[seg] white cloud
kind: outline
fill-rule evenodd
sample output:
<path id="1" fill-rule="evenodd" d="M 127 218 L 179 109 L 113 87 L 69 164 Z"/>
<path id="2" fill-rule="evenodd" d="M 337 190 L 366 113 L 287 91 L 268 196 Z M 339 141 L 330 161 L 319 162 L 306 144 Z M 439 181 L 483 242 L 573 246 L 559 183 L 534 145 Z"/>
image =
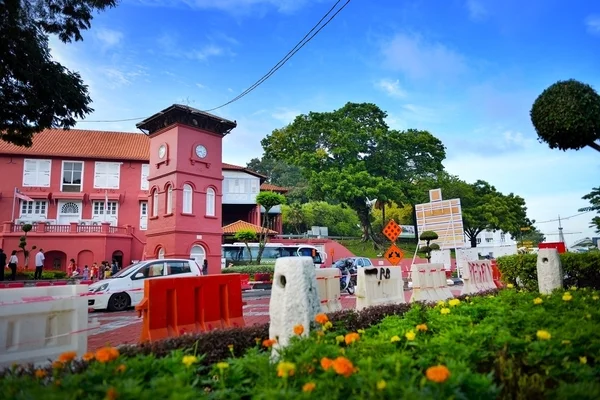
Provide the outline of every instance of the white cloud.
<path id="1" fill-rule="evenodd" d="M 280 108 L 271 114 L 272 118 L 276 119 L 282 123 L 287 124 L 291 123 L 296 117 L 297 116 L 301 114 L 301 112 L 296 110 L 284 108 Z"/>
<path id="2" fill-rule="evenodd" d="M 221 47 L 211 44 L 209 44 L 199 49 L 193 50 L 186 53 L 187 58 L 200 60 L 203 61 L 210 57 L 223 55 L 225 51 Z"/>
<path id="3" fill-rule="evenodd" d="M 401 98 L 406 96 L 406 92 L 400 87 L 400 83 L 398 79 L 394 81 L 390 79 L 386 79 L 385 78 L 376 82 L 375 86 L 382 90 L 390 96 L 397 97 Z"/>
<path id="4" fill-rule="evenodd" d="M 591 15 L 586 18 L 585 23 L 587 30 L 590 34 L 594 34 L 596 35 L 600 34 L 600 15 L 596 14 L 597 15 Z"/>
<path id="5" fill-rule="evenodd" d="M 235 55 L 229 48 L 212 43 L 208 43 L 198 48 L 186 49 L 182 48 L 179 44 L 178 38 L 176 34 L 164 33 L 157 39 L 158 46 L 166 56 L 178 58 L 185 58 L 193 60 L 205 61 L 212 57 L 225 56 L 231 56 Z"/>
<path id="6" fill-rule="evenodd" d="M 205 86 L 200 83 L 196 83 L 196 87 L 199 87 L 197 88 L 202 89 L 206 88 Z"/>
<path id="7" fill-rule="evenodd" d="M 120 44 L 123 39 L 123 33 L 112 29 L 104 28 L 96 28 L 94 31 L 96 39 L 101 42 L 103 48 L 105 49 L 114 47 Z"/>
<path id="8" fill-rule="evenodd" d="M 397 34 L 396 36 L 382 45 L 381 50 L 384 60 L 384 65 L 393 70 L 399 71 L 403 73 L 408 77 L 412 79 L 434 79 L 442 81 L 462 74 L 468 70 L 464 57 L 460 54 L 440 43 L 436 42 L 428 42 L 418 35 Z"/>
<path id="9" fill-rule="evenodd" d="M 467 0 L 465 4 L 469 14 L 470 19 L 475 21 L 479 21 L 483 19 L 488 15 L 488 11 L 480 1 L 476 0 Z"/>

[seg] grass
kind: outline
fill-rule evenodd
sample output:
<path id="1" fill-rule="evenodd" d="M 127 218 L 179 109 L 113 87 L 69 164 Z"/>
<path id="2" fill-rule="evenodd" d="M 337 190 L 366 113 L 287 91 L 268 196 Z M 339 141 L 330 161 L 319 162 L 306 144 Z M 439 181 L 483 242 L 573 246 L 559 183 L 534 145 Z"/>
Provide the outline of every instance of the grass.
<path id="1" fill-rule="evenodd" d="M 378 256 L 384 252 L 385 250 L 376 249 L 374 244 L 371 240 L 364 242 L 359 239 L 348 239 L 344 240 L 336 240 L 344 246 L 356 256 L 371 258 L 379 258 Z M 416 248 L 416 244 L 409 242 L 398 242 L 397 245 L 403 252 L 405 258 L 412 258 Z M 391 243 L 387 241 L 384 244 L 384 248 L 387 249 Z"/>

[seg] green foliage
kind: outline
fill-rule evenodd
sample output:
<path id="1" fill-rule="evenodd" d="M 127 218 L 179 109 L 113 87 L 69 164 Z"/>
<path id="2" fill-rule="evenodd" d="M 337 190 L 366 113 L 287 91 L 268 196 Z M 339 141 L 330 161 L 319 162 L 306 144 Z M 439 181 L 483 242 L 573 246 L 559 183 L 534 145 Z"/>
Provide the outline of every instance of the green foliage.
<path id="1" fill-rule="evenodd" d="M 600 187 L 594 187 L 591 192 L 585 195 L 582 199 L 589 200 L 590 206 L 579 209 L 579 212 L 597 211 L 595 212 L 600 215 Z M 595 215 L 592 219 L 590 226 L 596 229 L 596 233 L 600 233 L 600 217 Z"/>
<path id="2" fill-rule="evenodd" d="M 430 242 L 430 241 L 434 241 L 438 239 L 438 235 L 436 232 L 432 231 L 423 231 L 420 236 L 420 240 Z"/>
<path id="3" fill-rule="evenodd" d="M 440 246 L 436 243 L 431 243 L 429 246 L 430 249 L 434 251 L 436 250 L 440 250 Z"/>
<path id="4" fill-rule="evenodd" d="M 268 265 L 241 265 L 222 269 L 221 273 L 226 274 L 233 273 L 246 274 L 250 275 L 251 280 L 255 274 L 273 274 L 275 267 L 273 263 Z"/>
<path id="5" fill-rule="evenodd" d="M 259 248 L 256 261 L 256 265 L 260 264 L 262 256 L 266 242 L 268 227 L 269 215 L 269 211 L 274 207 L 278 205 L 286 204 L 286 198 L 281 194 L 269 191 L 264 191 L 259 193 L 256 197 L 256 203 L 261 206 L 265 209 L 262 220 L 262 228 L 258 238 L 259 242 Z"/>
<path id="6" fill-rule="evenodd" d="M 25 236 L 21 236 L 20 239 L 21 240 L 23 240 L 24 237 L 26 240 L 26 234 L 32 230 L 33 226 L 32 224 L 23 224 L 21 227 L 21 229 L 24 233 L 25 231 Z"/>
<path id="7" fill-rule="evenodd" d="M 536 130 L 540 141 L 546 142 L 552 149 L 557 148 L 563 150 L 571 149 L 578 150 L 584 147 L 589 146 L 600 151 L 600 146 L 596 142 L 600 137 L 600 95 L 589 85 L 572 79 L 565 81 L 559 81 L 544 90 L 535 101 L 530 112 L 531 120 Z"/>
<path id="8" fill-rule="evenodd" d="M 596 289 L 600 289 L 600 252 L 588 252 L 586 253 L 564 253 L 560 255 L 563 271 L 566 277 L 564 281 L 565 288 L 574 286 L 579 288 L 588 287 Z M 502 275 L 502 279 L 504 282 L 516 284 L 518 277 L 526 290 L 538 291 L 537 268 L 537 255 L 533 254 L 518 255 L 504 256 L 497 259 L 498 267 Z"/>
<path id="9" fill-rule="evenodd" d="M 515 238 L 522 242 L 528 242 L 526 241 L 532 242 L 533 246 L 537 246 L 540 244 L 538 243 L 543 243 L 546 239 L 545 235 L 536 228 L 536 227 L 532 226 L 530 230 L 525 232 L 521 232 L 521 234 Z"/>
<path id="10" fill-rule="evenodd" d="M 89 29 L 94 13 L 116 5 L 117 1 L 74 0 L 48 1 L 34 0 L 32 1 L 8 1 L 0 3 L 0 58 L 2 65 L 0 76 L 0 105 L 0 139 L 21 146 L 31 146 L 33 135 L 47 128 L 69 128 L 74 126 L 77 118 L 82 119 L 93 110 L 88 106 L 91 102 L 87 89 L 78 73 L 70 71 L 52 59 L 48 43 L 49 34 L 56 35 L 64 43 L 83 40 L 81 31 Z"/>
<path id="11" fill-rule="evenodd" d="M 284 233 L 302 234 L 308 230 L 313 226 L 324 226 L 328 227 L 328 232 L 330 236 L 347 236 L 354 237 L 360 235 L 360 223 L 357 215 L 355 211 L 344 205 L 340 204 L 335 205 L 324 202 L 310 202 L 301 205 L 297 203 L 288 206 L 286 205 L 282 207 Z"/>
<path id="12" fill-rule="evenodd" d="M 34 368 L 26 367 L 5 371 L 0 382 L 0 392 L 9 398 L 41 398 L 52 400 L 68 397 L 104 398 L 112 387 L 113 397 L 125 400 L 158 396 L 166 398 L 190 399 L 204 397 L 218 399 L 262 398 L 400 399 L 535 399 L 550 398 L 591 400 L 600 397 L 600 371 L 599 367 L 600 339 L 596 322 L 600 316 L 597 300 L 598 292 L 574 291 L 569 301 L 562 300 L 563 292 L 541 297 L 541 304 L 534 303 L 537 294 L 505 290 L 495 295 L 475 296 L 437 305 L 403 304 L 372 307 L 360 312 L 349 310 L 329 315 L 332 327 L 326 330 L 315 324 L 308 337 L 294 337 L 279 359 L 295 372 L 285 379 L 277 371 L 283 365 L 270 360 L 270 353 L 260 343 L 268 333 L 268 325 L 240 329 L 218 330 L 200 336 L 188 335 L 165 341 L 121 348 L 120 358 L 108 363 L 76 361 L 61 369 L 47 369 L 48 378 L 34 378 Z M 450 374 L 441 382 L 433 382 L 426 374 L 428 367 L 445 366 Z M 326 370 L 323 366 L 324 357 L 331 359 L 342 357 L 350 366 Z M 359 338 L 352 343 L 339 342 L 336 337 L 353 332 Z M 185 366 L 183 355 L 198 355 L 193 365 Z M 307 383 L 314 383 L 311 394 L 302 391 Z"/>
<path id="13" fill-rule="evenodd" d="M 261 142 L 265 151 L 265 156 L 301 168 L 309 185 L 311 198 L 346 204 L 357 213 L 362 229 L 363 239 L 368 240 L 372 234 L 370 208 L 366 199 L 377 199 L 383 201 L 394 200 L 399 203 L 406 200 L 404 185 L 411 185 L 416 178 L 443 170 L 442 161 L 445 157 L 445 150 L 440 141 L 428 132 L 412 130 L 404 132 L 389 129 L 385 121 L 387 114 L 375 105 L 368 103 L 347 103 L 343 108 L 329 112 L 311 112 L 297 117 L 290 125 L 274 131 Z"/>
<path id="14" fill-rule="evenodd" d="M 306 182 L 299 167 L 287 164 L 281 161 L 277 161 L 264 156 L 261 158 L 252 158 L 246 167 L 267 177 L 267 182 L 288 189 L 288 191 L 285 195 L 289 203 L 299 202 L 304 203 L 308 201 L 307 193 L 308 187 Z"/>
<path id="15" fill-rule="evenodd" d="M 412 206 L 408 204 L 400 206 L 394 202 L 385 203 L 385 222 L 383 219 L 383 204 L 378 208 L 378 201 L 376 203 L 372 213 L 374 219 L 373 226 L 375 230 L 382 230 L 387 222 L 393 219 L 400 225 L 413 225 L 412 210 Z"/>
<path id="16" fill-rule="evenodd" d="M 250 259 L 250 263 L 252 263 L 252 253 L 249 246 L 249 242 L 252 242 L 257 240 L 257 235 L 255 231 L 247 229 L 249 230 L 241 230 L 237 232 L 234 236 L 234 238 L 236 241 L 245 243 Z"/>
<path id="17" fill-rule="evenodd" d="M 47 271 L 42 271 L 42 279 L 47 280 L 59 279 L 63 279 L 67 278 L 67 273 L 63 271 L 54 271 L 51 270 Z M 34 270 L 17 269 L 16 280 L 32 280 L 34 277 Z"/>
<path id="18" fill-rule="evenodd" d="M 383 242 L 381 247 L 377 245 L 372 241 L 365 241 L 358 239 L 344 239 L 336 241 L 344 246 L 356 256 L 371 258 L 381 258 L 383 251 L 379 248 L 382 247 L 387 248 L 391 243 L 387 240 Z M 396 242 L 397 246 L 404 252 L 404 258 L 412 258 L 413 255 L 416 249 L 416 245 L 412 239 L 398 239 Z M 334 255 L 335 260 L 340 257 Z"/>
<path id="19" fill-rule="evenodd" d="M 431 259 L 431 252 L 434 250 L 439 250 L 439 245 L 430 242 L 438 239 L 438 234 L 433 231 L 423 231 L 420 236 L 419 239 L 426 242 L 426 245 L 419 248 L 419 252 L 424 253 L 429 263 Z M 436 246 L 437 248 L 433 247 Z"/>

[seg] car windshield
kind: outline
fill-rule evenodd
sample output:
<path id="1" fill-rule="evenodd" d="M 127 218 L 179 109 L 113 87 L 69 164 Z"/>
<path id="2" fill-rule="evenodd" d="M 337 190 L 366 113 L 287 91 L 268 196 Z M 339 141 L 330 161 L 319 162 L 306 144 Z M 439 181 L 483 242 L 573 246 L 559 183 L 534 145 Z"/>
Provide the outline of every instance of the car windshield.
<path id="1" fill-rule="evenodd" d="M 336 261 L 335 262 L 333 266 L 338 268 L 341 267 L 345 267 L 348 260 L 350 259 L 340 259 Z"/>
<path id="2" fill-rule="evenodd" d="M 112 275 L 112 278 L 121 278 L 127 276 L 133 272 L 136 268 L 143 264 L 143 262 L 140 262 L 132 264 L 131 265 L 119 271 L 119 272 L 114 275 Z"/>

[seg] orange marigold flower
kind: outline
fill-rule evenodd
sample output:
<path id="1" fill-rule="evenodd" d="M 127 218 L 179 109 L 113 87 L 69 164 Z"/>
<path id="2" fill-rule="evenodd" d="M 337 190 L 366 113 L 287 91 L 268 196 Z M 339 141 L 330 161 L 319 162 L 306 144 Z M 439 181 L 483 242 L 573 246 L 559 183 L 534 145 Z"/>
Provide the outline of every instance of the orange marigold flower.
<path id="1" fill-rule="evenodd" d="M 425 324 L 420 324 L 416 325 L 416 330 L 419 331 L 426 331 L 428 330 L 428 326 Z"/>
<path id="2" fill-rule="evenodd" d="M 320 362 L 321 367 L 325 370 L 327 370 L 331 368 L 333 364 L 333 360 L 330 359 L 326 357 L 323 357 Z"/>
<path id="3" fill-rule="evenodd" d="M 96 351 L 95 355 L 95 359 L 100 362 L 103 363 L 109 362 L 115 360 L 119 357 L 119 350 L 113 347 L 105 347 Z"/>
<path id="4" fill-rule="evenodd" d="M 78 354 L 74 351 L 63 352 L 58 358 L 58 362 L 59 361 L 63 363 L 67 363 L 75 359 L 77 355 Z"/>
<path id="5" fill-rule="evenodd" d="M 86 361 L 87 362 L 92 361 L 95 357 L 93 352 L 87 352 L 82 356 L 82 360 Z"/>
<path id="6" fill-rule="evenodd" d="M 62 369 L 64 365 L 62 362 L 58 361 L 54 361 L 52 364 L 52 368 L 57 369 Z"/>
<path id="7" fill-rule="evenodd" d="M 274 339 L 265 339 L 262 344 L 263 346 L 268 348 L 273 346 L 276 342 L 276 340 Z"/>
<path id="8" fill-rule="evenodd" d="M 118 373 L 122 373 L 126 371 L 126 365 L 122 364 L 120 365 L 116 368 L 116 372 Z"/>
<path id="9" fill-rule="evenodd" d="M 45 370 L 41 369 L 37 369 L 35 372 L 35 377 L 39 379 L 41 379 L 47 376 L 47 372 Z"/>
<path id="10" fill-rule="evenodd" d="M 344 339 L 346 344 L 348 345 L 360 339 L 360 335 L 357 333 L 352 332 L 347 334 Z"/>
<path id="11" fill-rule="evenodd" d="M 304 393 L 305 392 L 311 392 L 315 389 L 316 385 L 316 384 L 312 382 L 307 382 L 309 383 L 304 384 L 302 389 Z"/>
<path id="12" fill-rule="evenodd" d="M 115 388 L 111 387 L 107 390 L 106 395 L 106 400 L 116 400 L 118 396 L 118 394 Z"/>
<path id="13" fill-rule="evenodd" d="M 333 368 L 338 375 L 341 375 L 347 378 L 353 374 L 356 370 L 352 362 L 344 357 L 337 357 L 333 362 Z"/>
<path id="14" fill-rule="evenodd" d="M 329 321 L 329 320 L 326 314 L 322 313 L 318 314 L 317 314 L 315 318 L 315 321 L 320 324 L 323 325 Z"/>
<path id="15" fill-rule="evenodd" d="M 446 381 L 451 375 L 449 370 L 446 366 L 442 365 L 437 365 L 439 366 L 435 366 L 429 367 L 426 371 L 426 376 L 428 380 L 438 383 L 442 383 Z"/>
<path id="16" fill-rule="evenodd" d="M 293 329 L 295 334 L 299 336 L 303 334 L 304 330 L 304 326 L 301 324 L 295 325 Z"/>

